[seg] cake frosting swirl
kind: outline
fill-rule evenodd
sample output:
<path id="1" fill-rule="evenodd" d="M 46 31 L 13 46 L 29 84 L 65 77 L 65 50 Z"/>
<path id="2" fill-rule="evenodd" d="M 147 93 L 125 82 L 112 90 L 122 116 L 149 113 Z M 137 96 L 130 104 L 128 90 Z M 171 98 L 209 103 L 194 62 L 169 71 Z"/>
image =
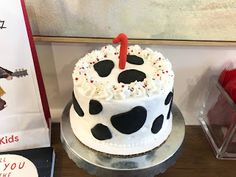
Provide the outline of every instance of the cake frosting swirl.
<path id="1" fill-rule="evenodd" d="M 143 65 L 136 65 L 135 68 L 144 72 L 148 76 L 142 81 L 135 81 L 131 83 L 127 84 L 120 82 L 116 82 L 116 79 L 120 70 L 118 66 L 119 60 L 119 52 L 120 46 L 114 47 L 110 45 L 106 45 L 100 50 L 95 50 L 87 54 L 77 62 L 73 72 L 73 81 L 76 88 L 86 96 L 95 98 L 108 100 L 113 99 L 118 100 L 122 99 L 126 99 L 132 97 L 152 96 L 154 94 L 161 94 L 166 93 L 169 89 L 173 87 L 174 77 L 174 73 L 170 61 L 164 57 L 161 53 L 154 51 L 149 48 L 143 49 L 137 45 L 130 46 L 128 49 L 128 56 L 137 56 L 143 59 L 144 61 Z M 93 68 L 95 64 L 105 60 L 110 60 L 114 62 L 114 67 L 108 79 L 101 78 Z M 126 69 L 130 68 L 134 69 L 134 65 L 127 63 L 126 65 Z"/>

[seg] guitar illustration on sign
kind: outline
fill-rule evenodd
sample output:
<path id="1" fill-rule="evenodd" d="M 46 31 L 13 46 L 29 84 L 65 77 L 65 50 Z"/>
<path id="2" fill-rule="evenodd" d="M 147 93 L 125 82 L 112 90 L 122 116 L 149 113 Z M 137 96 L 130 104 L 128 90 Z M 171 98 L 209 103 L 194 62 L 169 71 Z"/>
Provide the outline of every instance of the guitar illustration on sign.
<path id="1" fill-rule="evenodd" d="M 14 70 L 16 71 L 11 74 L 12 77 L 16 77 L 19 78 L 20 77 L 24 77 L 28 75 L 28 74 L 26 69 L 16 69 L 18 70 Z"/>
<path id="2" fill-rule="evenodd" d="M 8 80 L 12 80 L 14 76 L 15 77 L 18 78 L 27 76 L 28 74 L 26 69 L 18 69 L 14 71 L 16 72 L 12 72 L 4 68 L 0 67 L 0 79 L 3 78 L 7 79 Z M 2 96 L 6 94 L 6 93 L 1 87 L 0 85 L 0 111 L 4 109 L 6 106 L 6 101 L 1 98 Z"/>

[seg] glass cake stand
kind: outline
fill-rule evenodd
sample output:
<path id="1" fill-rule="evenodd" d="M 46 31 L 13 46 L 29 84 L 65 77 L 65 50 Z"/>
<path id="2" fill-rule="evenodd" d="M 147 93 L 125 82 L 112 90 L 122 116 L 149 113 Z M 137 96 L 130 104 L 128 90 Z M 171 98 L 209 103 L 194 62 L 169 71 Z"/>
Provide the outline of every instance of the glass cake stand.
<path id="1" fill-rule="evenodd" d="M 175 163 L 181 152 L 185 134 L 185 124 L 184 119 L 180 111 L 174 103 L 172 108 L 173 120 L 173 124 L 172 131 L 170 135 L 166 141 L 159 147 L 151 151 L 139 155 L 127 157 L 119 156 L 114 156 L 98 152 L 87 147 L 80 142 L 75 136 L 70 125 L 69 112 L 72 104 L 71 102 L 67 104 L 64 110 L 61 121 L 61 139 L 63 146 L 69 157 L 75 162 L 77 166 L 86 170 L 89 174 L 94 175 L 101 177 L 105 177 L 109 176 L 116 177 L 153 177 L 158 174 L 163 173 L 172 165 Z"/>

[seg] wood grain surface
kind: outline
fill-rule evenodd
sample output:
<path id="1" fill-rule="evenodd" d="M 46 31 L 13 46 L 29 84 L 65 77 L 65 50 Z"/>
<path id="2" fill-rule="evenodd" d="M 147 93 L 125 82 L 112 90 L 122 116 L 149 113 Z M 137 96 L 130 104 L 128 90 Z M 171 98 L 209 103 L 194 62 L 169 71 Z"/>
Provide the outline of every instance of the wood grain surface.
<path id="1" fill-rule="evenodd" d="M 236 161 L 228 160 L 217 160 L 214 155 L 212 150 L 200 126 L 186 126 L 186 135 L 182 153 L 180 157 L 177 161 L 175 165 L 171 167 L 163 174 L 158 175 L 158 177 L 236 177 Z M 54 147 L 56 154 L 56 160 L 54 177 L 96 177 L 91 175 L 90 175 L 85 171 L 76 166 L 74 162 L 69 159 L 60 141 L 60 129 L 58 123 L 54 123 L 52 126 L 52 146 Z"/>
<path id="2" fill-rule="evenodd" d="M 129 39 L 129 44 L 132 45 L 138 44 L 139 45 L 169 45 L 188 46 L 225 46 L 227 47 L 236 46 L 236 41 L 217 41 L 197 40 L 169 40 L 163 39 L 165 40 L 159 39 Z M 44 42 L 63 43 L 79 43 L 98 44 L 110 44 L 112 40 L 112 38 L 100 38 L 80 37 L 71 37 L 51 36 L 40 36 L 35 35 L 33 38 L 35 42 Z"/>

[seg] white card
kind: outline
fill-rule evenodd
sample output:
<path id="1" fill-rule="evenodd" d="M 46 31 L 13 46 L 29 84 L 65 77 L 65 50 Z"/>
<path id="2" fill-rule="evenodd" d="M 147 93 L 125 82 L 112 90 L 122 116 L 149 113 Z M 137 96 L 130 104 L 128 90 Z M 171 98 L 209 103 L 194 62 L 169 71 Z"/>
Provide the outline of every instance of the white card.
<path id="1" fill-rule="evenodd" d="M 46 146 L 50 145 L 49 131 L 47 121 L 49 122 L 50 116 L 45 91 L 42 80 L 36 52 L 31 33 L 25 7 L 23 0 L 1 0 L 0 11 L 0 151 L 9 150 L 16 150 L 28 148 L 32 148 Z M 18 136 L 18 141 L 11 142 L 6 140 L 13 136 L 11 135 Z M 37 134 L 40 132 L 44 132 L 41 134 Z M 2 139 L 6 139 L 3 142 Z"/>

